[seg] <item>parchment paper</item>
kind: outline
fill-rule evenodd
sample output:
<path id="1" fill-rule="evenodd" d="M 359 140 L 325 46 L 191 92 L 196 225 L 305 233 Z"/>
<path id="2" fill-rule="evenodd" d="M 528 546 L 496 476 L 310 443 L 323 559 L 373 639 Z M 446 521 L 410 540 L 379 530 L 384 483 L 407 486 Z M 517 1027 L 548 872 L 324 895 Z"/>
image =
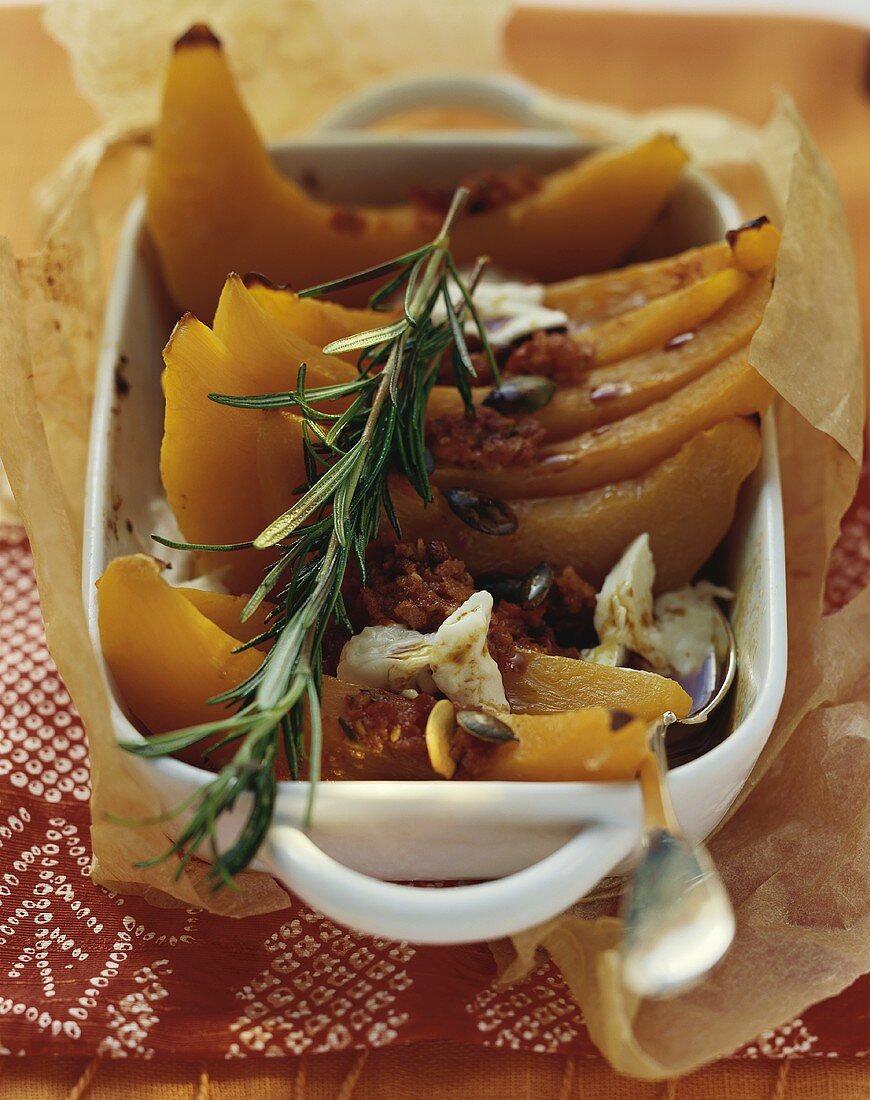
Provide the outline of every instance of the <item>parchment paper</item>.
<path id="1" fill-rule="evenodd" d="M 594 136 L 624 141 L 661 128 L 676 132 L 694 158 L 749 194 L 767 193 L 768 210 L 784 227 L 774 294 L 751 349 L 753 363 L 781 394 L 778 415 L 787 523 L 790 674 L 777 727 L 732 816 L 710 844 L 738 911 L 738 940 L 724 963 L 700 990 L 668 1003 L 637 1003 L 621 988 L 617 963 L 618 922 L 601 903 L 586 906 L 496 947 L 506 982 L 525 971 L 541 947 L 552 954 L 582 1006 L 592 1037 L 617 1070 L 645 1078 L 669 1077 L 717 1057 L 843 988 L 867 969 L 870 952 L 870 870 L 867 857 L 870 700 L 866 639 L 870 630 L 870 593 L 865 592 L 836 615 L 820 619 L 826 560 L 858 476 L 864 403 L 859 321 L 851 248 L 835 184 L 787 98 L 763 131 L 713 112 L 685 108 L 642 115 L 548 96 L 547 110 Z M 419 65 L 474 69 L 498 65 L 500 21 L 507 5 L 459 0 L 433 10 L 410 1 L 390 4 L 390 36 L 368 6 L 349 0 L 263 0 L 254 8 L 237 0 L 215 2 L 59 0 L 47 12 L 48 27 L 69 46 L 82 88 L 106 118 L 103 128 L 73 154 L 39 195 L 47 230 L 39 253 L 16 262 L 7 243 L 0 250 L 0 452 L 33 546 L 49 646 L 86 724 L 92 753 L 94 876 L 113 889 L 144 894 L 157 904 L 198 905 L 241 916 L 286 905 L 284 892 L 263 875 L 244 875 L 242 895 L 208 894 L 199 868 L 174 883 L 169 866 L 143 873 L 131 865 L 165 845 L 160 830 L 115 826 L 105 816 L 142 817 L 157 811 L 157 795 L 132 776 L 129 759 L 114 744 L 105 690 L 89 641 L 80 596 L 80 541 L 87 421 L 102 302 L 99 259 L 107 254 L 125 199 L 139 180 L 171 38 L 204 13 L 221 36 L 261 128 L 269 137 L 300 129 L 345 95 L 371 80 Z M 110 161 L 114 186 L 100 179 Z"/>

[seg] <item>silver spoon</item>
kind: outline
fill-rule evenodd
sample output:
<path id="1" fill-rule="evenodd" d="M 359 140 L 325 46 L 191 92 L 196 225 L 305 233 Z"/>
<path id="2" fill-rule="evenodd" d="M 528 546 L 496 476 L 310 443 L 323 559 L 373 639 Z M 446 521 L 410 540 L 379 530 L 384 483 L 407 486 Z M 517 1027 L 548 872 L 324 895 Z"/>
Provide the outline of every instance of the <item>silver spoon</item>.
<path id="1" fill-rule="evenodd" d="M 623 910 L 625 927 L 621 951 L 624 983 L 633 992 L 642 997 L 668 997 L 694 986 L 724 956 L 734 938 L 735 920 L 729 897 L 704 845 L 691 846 L 683 834 L 673 808 L 667 782 L 666 734 L 678 720 L 672 712 L 666 712 L 650 733 L 651 755 L 642 768 L 640 777 L 644 808 L 644 830 L 642 852 Z M 728 619 L 720 612 L 721 632 L 702 671 L 710 665 L 715 674 L 700 676 L 697 695 L 693 690 L 693 708 L 680 725 L 702 724 L 724 699 L 734 681 L 737 665 L 736 644 Z"/>

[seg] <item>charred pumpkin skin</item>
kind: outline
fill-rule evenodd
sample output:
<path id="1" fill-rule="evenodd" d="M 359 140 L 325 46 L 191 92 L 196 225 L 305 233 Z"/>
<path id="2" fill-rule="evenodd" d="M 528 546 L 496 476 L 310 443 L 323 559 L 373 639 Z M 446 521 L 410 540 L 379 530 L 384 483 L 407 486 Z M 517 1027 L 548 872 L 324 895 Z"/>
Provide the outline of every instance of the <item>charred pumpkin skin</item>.
<path id="1" fill-rule="evenodd" d="M 475 576 L 496 570 L 519 576 L 545 559 L 555 566 L 573 565 L 584 578 L 598 587 L 630 542 L 641 533 L 649 532 L 657 571 L 657 591 L 667 591 L 686 585 L 725 535 L 733 519 L 739 487 L 758 463 L 761 451 L 759 427 L 752 418 L 732 418 L 694 436 L 676 454 L 636 478 L 576 495 L 515 501 L 511 506 L 518 520 L 518 530 L 510 536 L 485 535 L 465 525 L 451 511 L 440 492 L 426 509 L 407 484 L 396 479 L 391 496 L 405 537 L 444 540 Z"/>
<path id="2" fill-rule="evenodd" d="M 431 480 L 442 489 L 461 485 L 504 500 L 526 499 L 573 494 L 636 477 L 671 456 L 694 435 L 730 418 L 762 412 L 774 397 L 772 388 L 749 363 L 746 350 L 740 350 L 667 398 L 612 424 L 606 424 L 578 436 L 546 447 L 539 460 L 524 467 L 483 470 L 455 467 L 436 469 Z"/>
<path id="3" fill-rule="evenodd" d="M 310 199 L 302 189 L 277 174 L 241 102 L 219 46 L 212 41 L 183 42 L 170 61 L 147 183 L 147 226 L 156 246 L 170 294 L 179 306 L 209 319 L 228 271 L 263 271 L 270 279 L 300 288 L 345 275 L 409 251 L 431 239 L 439 221 L 407 205 L 347 211 Z M 546 281 L 616 265 L 644 233 L 678 181 L 686 158 L 672 139 L 661 134 L 631 148 L 599 152 L 545 179 L 539 191 L 497 210 L 463 218 L 453 237 L 454 255 L 460 264 L 485 254 L 508 270 L 520 270 Z M 365 300 L 364 287 L 355 300 Z"/>
<path id="4" fill-rule="evenodd" d="M 546 429 L 548 440 L 561 440 L 628 416 L 669 397 L 686 384 L 693 381 L 717 363 L 747 345 L 761 322 L 770 291 L 769 272 L 755 278 L 747 290 L 695 331 L 693 339 L 670 348 L 659 348 L 605 367 L 592 368 L 578 385 L 559 387 L 547 405 L 533 413 L 534 419 Z M 429 416 L 455 415 L 462 412 L 462 400 L 457 390 L 446 386 L 434 387 L 429 404 Z M 472 394 L 475 404 L 480 405 L 491 392 L 491 387 L 475 387 Z"/>
<path id="5" fill-rule="evenodd" d="M 771 265 L 776 257 L 781 239 L 779 231 L 765 215 L 746 223 L 727 233 L 727 242 L 734 258 L 735 265 L 745 271 L 756 271 Z"/>

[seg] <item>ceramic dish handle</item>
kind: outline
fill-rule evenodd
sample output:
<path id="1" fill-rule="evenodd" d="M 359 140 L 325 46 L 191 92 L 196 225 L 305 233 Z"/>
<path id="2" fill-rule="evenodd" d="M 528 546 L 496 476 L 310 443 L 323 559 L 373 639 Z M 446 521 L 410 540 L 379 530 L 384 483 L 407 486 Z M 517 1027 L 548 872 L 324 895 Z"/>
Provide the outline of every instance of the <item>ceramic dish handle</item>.
<path id="1" fill-rule="evenodd" d="M 502 115 L 524 128 L 560 130 L 565 128 L 539 109 L 540 96 L 532 87 L 513 77 L 458 74 L 440 74 L 421 77 L 405 78 L 378 85 L 342 104 L 322 121 L 317 128 L 320 132 L 360 129 L 399 111 L 433 106 L 476 109 Z"/>
<path id="2" fill-rule="evenodd" d="M 275 824 L 260 859 L 276 877 L 298 896 L 333 920 L 363 932 L 392 939 L 442 945 L 487 940 L 522 931 L 555 916 L 585 895 L 630 853 L 637 840 L 637 831 L 626 825 L 596 822 L 589 824 L 559 850 L 528 868 L 495 881 L 452 887 L 426 887 L 404 886 L 375 879 L 342 865 L 317 847 L 307 835 L 291 825 Z"/>

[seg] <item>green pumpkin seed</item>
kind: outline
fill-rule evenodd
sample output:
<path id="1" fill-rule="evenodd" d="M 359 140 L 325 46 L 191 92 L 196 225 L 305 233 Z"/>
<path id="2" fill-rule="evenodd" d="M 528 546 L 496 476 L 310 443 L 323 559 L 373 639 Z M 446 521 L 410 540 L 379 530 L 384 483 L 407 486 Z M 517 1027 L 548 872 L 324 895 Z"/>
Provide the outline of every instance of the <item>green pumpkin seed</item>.
<path id="1" fill-rule="evenodd" d="M 466 709 L 457 711 L 456 720 L 459 725 L 470 734 L 482 740 L 495 743 L 517 742 L 519 740 L 508 725 L 504 721 L 489 713 L 483 711 Z"/>
<path id="2" fill-rule="evenodd" d="M 493 389 L 483 401 L 484 405 L 506 415 L 514 415 L 534 412 L 549 404 L 556 390 L 556 385 L 552 380 L 543 376 L 531 375 L 517 375 L 506 378 L 498 387 Z"/>
<path id="3" fill-rule="evenodd" d="M 468 526 L 483 533 L 498 536 L 512 534 L 517 530 L 518 520 L 508 505 L 502 501 L 482 495 L 471 489 L 459 487 L 445 490 L 444 496 L 450 508 L 459 519 Z"/>
<path id="4" fill-rule="evenodd" d="M 554 575 L 553 570 L 547 562 L 542 562 L 531 570 L 523 580 L 521 588 L 520 599 L 521 606 L 526 609 L 536 608 L 545 600 L 550 591 L 554 581 Z"/>

